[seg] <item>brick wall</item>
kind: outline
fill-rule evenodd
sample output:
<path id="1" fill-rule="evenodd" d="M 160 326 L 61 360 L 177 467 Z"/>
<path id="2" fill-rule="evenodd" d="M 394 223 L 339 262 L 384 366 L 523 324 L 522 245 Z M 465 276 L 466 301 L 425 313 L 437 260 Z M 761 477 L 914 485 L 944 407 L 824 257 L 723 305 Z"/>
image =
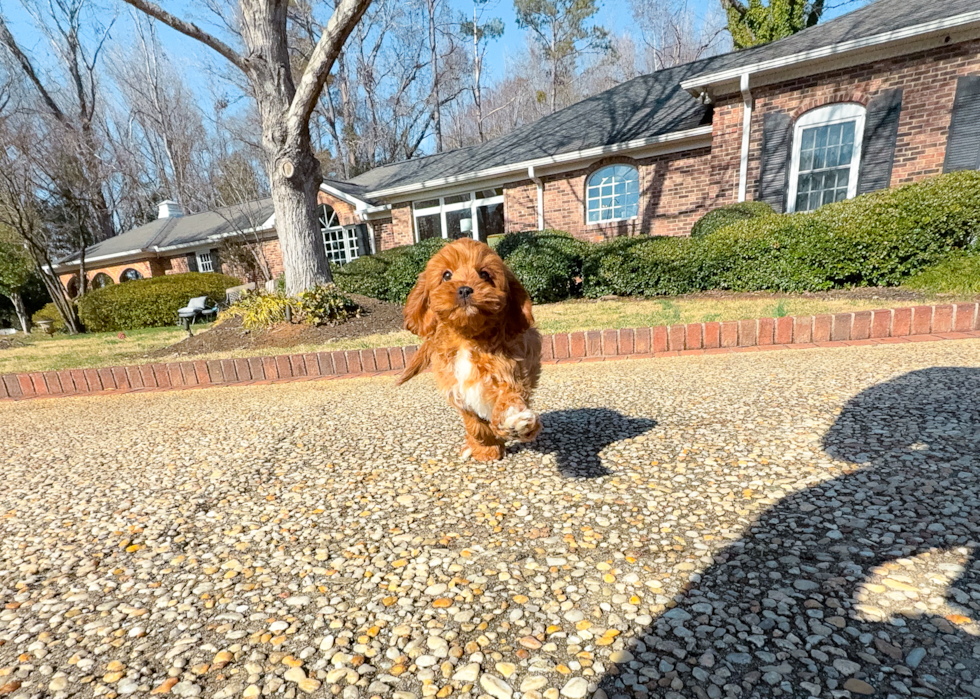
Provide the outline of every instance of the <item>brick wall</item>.
<path id="1" fill-rule="evenodd" d="M 915 182 L 942 172 L 957 81 L 960 76 L 980 73 L 980 41 L 972 41 L 782 83 L 753 89 L 755 104 L 751 135 L 748 198 L 755 198 L 759 178 L 764 115 L 772 110 L 788 113 L 795 119 L 807 111 L 828 104 L 840 102 L 857 102 L 865 105 L 882 91 L 903 88 L 903 97 L 891 186 Z M 739 126 L 720 133 L 716 125 L 714 146 L 736 151 L 736 158 L 728 164 L 737 176 L 741 136 L 741 99 L 735 95 L 719 101 L 715 114 L 716 123 L 721 110 L 731 109 L 738 114 Z"/>
<path id="2" fill-rule="evenodd" d="M 354 206 L 330 194 L 320 191 L 317 198 L 318 204 L 326 204 L 332 207 L 337 214 L 340 225 L 353 225 L 361 222 L 360 218 L 355 212 Z"/>
<path id="3" fill-rule="evenodd" d="M 517 183 L 504 186 L 504 202 L 505 232 L 510 233 L 537 229 L 537 189 L 535 183 L 529 180 L 525 180 Z"/>
<path id="4" fill-rule="evenodd" d="M 407 203 L 402 204 L 393 205 L 391 211 L 392 224 L 390 237 L 386 241 L 390 240 L 390 244 L 386 244 L 383 250 L 402 245 L 408 245 L 414 243 L 414 237 L 411 204 Z"/>
<path id="5" fill-rule="evenodd" d="M 596 241 L 624 235 L 686 235 L 695 221 L 711 202 L 708 184 L 712 150 L 704 148 L 641 159 L 622 157 L 599 159 L 586 168 L 544 178 L 544 227 L 566 231 L 581 239 Z M 638 169 L 640 181 L 639 216 L 631 220 L 608 223 L 586 223 L 586 185 L 588 177 L 598 169 L 616 163 L 633 165 Z"/>

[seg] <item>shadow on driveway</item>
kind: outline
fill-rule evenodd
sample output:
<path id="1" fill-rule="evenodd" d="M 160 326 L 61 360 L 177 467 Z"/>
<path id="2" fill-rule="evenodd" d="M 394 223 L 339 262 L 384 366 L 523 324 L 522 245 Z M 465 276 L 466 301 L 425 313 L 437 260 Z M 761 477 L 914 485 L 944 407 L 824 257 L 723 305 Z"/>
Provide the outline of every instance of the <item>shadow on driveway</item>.
<path id="1" fill-rule="evenodd" d="M 980 620 L 980 576 L 974 556 L 980 532 L 980 369 L 932 368 L 907 374 L 866 390 L 848 402 L 822 442 L 826 454 L 855 465 L 856 471 L 786 497 L 759 517 L 741 539 L 717 554 L 712 564 L 669 609 L 636 637 L 628 651 L 633 657 L 609 668 L 599 684 L 608 696 L 709 697 L 845 697 L 873 693 L 878 696 L 980 697 L 980 628 L 970 620 Z M 861 599 L 861 586 L 882 571 L 888 575 L 872 597 Z M 897 560 L 923 557 L 918 566 Z M 922 575 L 922 563 L 929 561 L 928 574 Z"/>
<path id="2" fill-rule="evenodd" d="M 556 455 L 558 470 L 566 478 L 596 478 L 613 474 L 602 463 L 598 454 L 610 444 L 629 438 L 636 437 L 654 428 L 657 424 L 655 420 L 629 417 L 613 410 L 602 408 L 582 408 L 548 412 L 540 416 L 543 426 L 542 432 L 534 442 L 520 447 L 545 454 L 552 453 Z"/>

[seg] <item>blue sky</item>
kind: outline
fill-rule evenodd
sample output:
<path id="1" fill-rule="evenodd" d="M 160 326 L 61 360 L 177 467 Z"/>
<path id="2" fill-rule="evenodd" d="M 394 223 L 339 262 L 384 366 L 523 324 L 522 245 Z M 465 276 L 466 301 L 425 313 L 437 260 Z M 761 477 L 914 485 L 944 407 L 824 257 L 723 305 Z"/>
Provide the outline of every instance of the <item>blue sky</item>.
<path id="1" fill-rule="evenodd" d="M 207 70 L 207 66 L 220 66 L 224 61 L 211 50 L 167 27 L 159 26 L 159 36 L 170 52 L 173 61 L 199 96 L 206 99 L 213 86 L 213 77 Z M 488 83 L 504 74 L 509 56 L 521 55 L 526 41 L 526 33 L 517 26 L 512 0 L 491 0 L 484 16 L 501 18 L 505 24 L 505 36 L 492 44 L 487 53 Z M 27 16 L 18 0 L 3 0 L 3 10 L 16 37 L 34 56 L 40 65 L 50 67 L 54 63 L 44 38 L 31 29 Z M 123 46 L 129 45 L 132 36 L 131 9 L 119 0 L 95 0 L 99 5 L 97 16 L 102 22 L 117 15 L 112 35 L 112 40 Z M 633 24 L 629 0 L 600 0 L 600 10 L 595 20 L 615 34 L 621 34 Z M 162 5 L 168 10 L 186 19 L 195 21 L 206 27 L 213 24 L 204 10 L 195 10 L 195 0 L 163 0 Z M 830 0 L 825 18 L 829 19 L 866 4 L 869 0 Z M 707 15 L 720 0 L 688 0 L 688 7 L 699 16 Z M 472 14 L 472 0 L 447 0 L 456 13 Z"/>

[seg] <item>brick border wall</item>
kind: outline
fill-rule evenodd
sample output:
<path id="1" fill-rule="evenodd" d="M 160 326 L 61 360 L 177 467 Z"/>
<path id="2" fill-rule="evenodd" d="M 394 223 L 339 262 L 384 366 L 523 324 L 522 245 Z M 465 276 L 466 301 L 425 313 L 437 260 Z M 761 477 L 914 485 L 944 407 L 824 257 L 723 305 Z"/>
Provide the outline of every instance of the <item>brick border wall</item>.
<path id="1" fill-rule="evenodd" d="M 923 340 L 980 337 L 980 303 L 932 305 L 820 315 L 697 323 L 682 325 L 584 331 L 543 336 L 543 360 L 548 363 L 578 362 L 611 358 L 671 356 L 720 353 L 748 349 L 800 348 L 897 342 L 913 338 Z M 414 346 L 212 360 L 200 360 L 130 366 L 8 374 L 0 376 L 0 400 L 19 400 L 46 397 L 180 389 L 185 388 L 236 385 L 399 373 L 418 348 Z"/>

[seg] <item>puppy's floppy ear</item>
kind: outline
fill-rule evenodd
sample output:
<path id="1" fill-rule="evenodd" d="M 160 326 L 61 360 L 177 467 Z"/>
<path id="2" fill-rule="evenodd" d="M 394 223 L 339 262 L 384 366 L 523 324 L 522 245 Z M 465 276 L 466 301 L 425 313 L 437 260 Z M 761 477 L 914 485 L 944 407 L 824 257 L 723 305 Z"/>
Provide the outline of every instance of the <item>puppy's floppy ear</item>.
<path id="1" fill-rule="evenodd" d="M 434 334 L 436 324 L 435 315 L 429 310 L 429 293 L 426 280 L 426 275 L 423 271 L 419 276 L 416 284 L 409 294 L 404 311 L 405 328 L 417 336 L 424 338 Z"/>
<path id="2" fill-rule="evenodd" d="M 508 336 L 514 336 L 522 334 L 534 324 L 534 319 L 532 311 L 532 301 L 529 295 L 521 283 L 511 271 L 507 268 L 506 275 L 508 286 L 507 301 L 505 311 L 506 332 Z"/>

